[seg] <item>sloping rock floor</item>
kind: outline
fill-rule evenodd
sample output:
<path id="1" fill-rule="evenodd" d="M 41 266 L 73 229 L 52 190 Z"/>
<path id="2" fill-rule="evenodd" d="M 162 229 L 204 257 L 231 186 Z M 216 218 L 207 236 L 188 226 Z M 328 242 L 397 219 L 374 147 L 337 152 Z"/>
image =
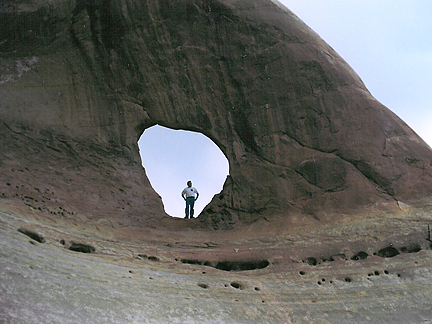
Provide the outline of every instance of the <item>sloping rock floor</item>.
<path id="1" fill-rule="evenodd" d="M 98 224 L 73 224 L 64 219 L 43 219 L 34 211 L 2 205 L 0 216 L 1 261 L 0 266 L 0 323 L 294 323 L 432 323 L 432 256 L 431 243 L 428 239 L 427 225 L 432 223 L 431 212 L 426 210 L 411 210 L 391 215 L 366 215 L 350 221 L 339 220 L 332 225 L 299 227 L 277 233 L 271 222 L 229 232 L 209 232 L 193 229 L 194 220 L 190 221 L 191 229 L 178 231 L 159 229 L 114 229 Z M 264 234 L 273 227 L 273 234 Z"/>

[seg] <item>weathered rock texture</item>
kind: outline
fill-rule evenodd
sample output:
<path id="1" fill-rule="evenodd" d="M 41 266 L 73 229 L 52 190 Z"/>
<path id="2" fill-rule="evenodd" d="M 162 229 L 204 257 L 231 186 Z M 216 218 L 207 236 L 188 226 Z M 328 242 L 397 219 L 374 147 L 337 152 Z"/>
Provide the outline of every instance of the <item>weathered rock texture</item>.
<path id="1" fill-rule="evenodd" d="M 430 242 L 426 241 L 426 224 L 432 221 L 431 212 L 410 212 L 390 217 L 377 214 L 350 219 L 342 218 L 335 224 L 324 226 L 295 226 L 286 232 L 281 232 L 270 222 L 260 223 L 261 231 L 248 228 L 226 231 L 170 231 L 159 229 L 141 229 L 133 235 L 130 228 L 116 229 L 100 224 L 95 226 L 80 222 L 75 224 L 52 216 L 50 220 L 28 210 L 8 207 L 0 201 L 0 322 L 14 324 L 137 323 L 165 324 L 179 323 L 238 324 L 369 323 L 416 324 L 432 322 L 432 252 Z M 187 222 L 176 218 L 177 223 Z"/>
<path id="2" fill-rule="evenodd" d="M 1 93 L 0 128 L 2 138 L 1 163 L 2 191 L 8 199 L 32 197 L 32 206 L 54 214 L 60 206 L 67 211 L 126 225 L 137 225 L 152 217 L 161 218 L 164 214 L 161 202 L 150 186 L 141 167 L 137 141 L 145 128 L 158 124 L 171 128 L 198 131 L 210 137 L 221 149 L 229 160 L 231 177 L 227 180 L 223 190 L 204 211 L 202 218 L 207 222 L 211 219 L 215 227 L 225 227 L 238 221 L 254 220 L 259 215 L 309 214 L 317 218 L 333 212 L 345 212 L 382 205 L 387 209 L 395 207 L 397 201 L 412 203 L 432 195 L 432 151 L 407 125 L 373 98 L 357 75 L 331 48 L 289 11 L 270 0 L 206 1 L 185 0 L 155 1 L 114 1 L 91 0 L 17 1 L 2 1 L 0 8 Z"/>

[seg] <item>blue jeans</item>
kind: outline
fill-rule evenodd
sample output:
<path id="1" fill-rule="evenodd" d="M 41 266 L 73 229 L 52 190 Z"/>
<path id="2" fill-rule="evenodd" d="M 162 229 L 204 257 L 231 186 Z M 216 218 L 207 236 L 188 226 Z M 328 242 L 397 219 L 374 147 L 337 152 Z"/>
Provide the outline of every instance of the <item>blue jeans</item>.
<path id="1" fill-rule="evenodd" d="M 195 198 L 193 197 L 187 197 L 186 200 L 185 216 L 188 217 L 193 218 L 194 212 L 194 208 Z"/>

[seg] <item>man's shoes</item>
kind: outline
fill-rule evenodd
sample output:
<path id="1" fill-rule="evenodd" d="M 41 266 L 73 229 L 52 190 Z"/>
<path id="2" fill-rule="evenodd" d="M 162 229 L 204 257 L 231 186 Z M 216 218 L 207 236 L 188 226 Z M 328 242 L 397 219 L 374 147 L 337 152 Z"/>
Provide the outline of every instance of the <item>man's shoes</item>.
<path id="1" fill-rule="evenodd" d="M 185 216 L 184 219 L 188 219 L 188 216 Z"/>

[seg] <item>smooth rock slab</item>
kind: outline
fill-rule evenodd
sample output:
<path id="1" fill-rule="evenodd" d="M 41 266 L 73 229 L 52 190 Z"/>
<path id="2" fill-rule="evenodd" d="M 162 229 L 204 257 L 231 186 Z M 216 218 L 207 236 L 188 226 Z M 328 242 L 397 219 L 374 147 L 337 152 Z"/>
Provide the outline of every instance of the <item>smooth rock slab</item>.
<path id="1" fill-rule="evenodd" d="M 1 257 L 0 270 L 0 323 L 223 323 L 427 323 L 432 320 L 432 250 L 423 250 L 416 253 L 402 254 L 392 258 L 369 257 L 358 261 L 344 260 L 321 263 L 314 266 L 303 263 L 292 263 L 287 256 L 273 256 L 269 266 L 263 269 L 237 272 L 219 270 L 198 264 L 185 264 L 170 258 L 165 247 L 155 243 L 152 250 L 160 256 L 160 261 L 143 260 L 120 252 L 124 247 L 136 255 L 138 247 L 126 241 L 118 242 L 96 240 L 95 245 L 115 246 L 111 254 L 95 253 L 90 254 L 71 251 L 48 235 L 45 243 L 39 243 L 16 230 L 16 222 L 2 214 L 3 219 L 0 229 Z M 171 252 L 179 254 L 191 252 L 191 248 L 182 248 Z M 194 248 L 195 253 L 201 253 L 199 248 Z"/>

